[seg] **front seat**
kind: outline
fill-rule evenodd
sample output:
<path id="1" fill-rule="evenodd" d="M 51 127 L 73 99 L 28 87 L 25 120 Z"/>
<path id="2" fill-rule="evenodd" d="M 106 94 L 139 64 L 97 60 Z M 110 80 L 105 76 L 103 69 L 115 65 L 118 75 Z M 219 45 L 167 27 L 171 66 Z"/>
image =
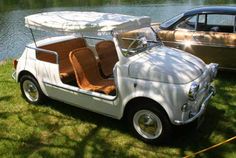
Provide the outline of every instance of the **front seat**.
<path id="1" fill-rule="evenodd" d="M 102 41 L 96 44 L 96 49 L 100 62 L 101 69 L 103 74 L 105 77 L 109 77 L 112 76 L 113 72 L 113 68 L 116 63 L 118 60 L 118 58 L 115 46 L 113 42 L 111 41 Z"/>
<path id="2" fill-rule="evenodd" d="M 70 52 L 69 57 L 71 63 L 74 71 L 75 73 L 77 84 L 81 89 L 99 92 L 107 94 L 109 94 L 115 90 L 115 86 L 114 81 L 102 78 L 99 72 L 99 69 L 97 65 L 97 62 L 94 56 L 92 51 L 88 48 L 85 47 L 83 48 L 76 49 Z"/>

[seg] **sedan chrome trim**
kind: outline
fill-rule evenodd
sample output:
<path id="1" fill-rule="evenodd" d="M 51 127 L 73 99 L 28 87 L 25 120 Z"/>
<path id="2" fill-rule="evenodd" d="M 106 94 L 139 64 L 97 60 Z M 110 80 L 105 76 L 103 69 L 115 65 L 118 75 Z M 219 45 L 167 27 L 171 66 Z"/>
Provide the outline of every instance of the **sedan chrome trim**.
<path id="1" fill-rule="evenodd" d="M 191 45 L 200 46 L 206 46 L 215 47 L 220 48 L 218 47 L 223 48 L 234 48 L 232 49 L 236 48 L 236 46 L 232 46 L 218 45 L 220 44 L 216 45 L 218 44 L 216 43 L 212 43 L 212 45 L 208 44 L 202 44 L 202 42 L 197 42 L 193 41 L 192 43 L 191 41 Z M 185 43 L 184 41 L 163 41 L 164 45 L 166 43 L 172 43 L 180 45 L 183 45 L 184 47 Z M 213 44 L 217 44 L 215 45 Z"/>

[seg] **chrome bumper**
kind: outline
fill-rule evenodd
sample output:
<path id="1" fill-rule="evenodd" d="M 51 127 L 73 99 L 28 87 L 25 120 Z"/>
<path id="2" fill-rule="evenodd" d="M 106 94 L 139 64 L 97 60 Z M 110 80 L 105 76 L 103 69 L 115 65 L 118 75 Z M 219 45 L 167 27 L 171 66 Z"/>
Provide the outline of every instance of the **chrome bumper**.
<path id="1" fill-rule="evenodd" d="M 14 71 L 11 76 L 12 76 L 13 79 L 16 80 L 16 71 Z"/>
<path id="2" fill-rule="evenodd" d="M 187 124 L 193 121 L 199 117 L 205 112 L 207 104 L 211 97 L 215 95 L 216 92 L 214 87 L 212 86 L 211 85 L 209 92 L 209 94 L 208 95 L 202 103 L 200 108 L 199 112 L 194 115 L 194 116 L 187 120 L 183 121 L 178 120 L 174 120 L 175 124 L 180 125 Z"/>

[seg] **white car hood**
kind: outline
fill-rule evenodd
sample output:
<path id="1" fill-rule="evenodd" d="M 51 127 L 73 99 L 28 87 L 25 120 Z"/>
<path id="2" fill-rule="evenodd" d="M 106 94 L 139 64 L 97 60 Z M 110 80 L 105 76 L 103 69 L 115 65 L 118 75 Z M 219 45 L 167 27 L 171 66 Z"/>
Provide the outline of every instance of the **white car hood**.
<path id="1" fill-rule="evenodd" d="M 176 49 L 170 48 L 163 46 L 159 47 L 155 47 L 151 49 L 136 55 L 133 59 L 133 56 L 129 65 L 129 76 L 133 78 L 148 80 L 153 81 L 170 83 L 181 84 L 189 83 L 197 78 L 202 74 L 204 69 L 206 65 L 202 60 L 188 53 Z"/>

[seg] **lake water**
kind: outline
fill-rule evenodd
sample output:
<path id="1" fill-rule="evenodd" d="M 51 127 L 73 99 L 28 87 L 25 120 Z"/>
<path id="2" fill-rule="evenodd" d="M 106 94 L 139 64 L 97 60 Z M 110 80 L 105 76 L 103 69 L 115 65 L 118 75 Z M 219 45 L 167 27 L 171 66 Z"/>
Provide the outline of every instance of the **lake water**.
<path id="1" fill-rule="evenodd" d="M 29 29 L 25 28 L 24 23 L 24 17 L 28 15 L 37 13 L 41 12 L 52 11 L 66 10 L 85 11 L 92 11 L 105 12 L 126 14 L 140 16 L 150 16 L 153 22 L 161 22 L 177 14 L 192 8 L 201 6 L 212 5 L 236 5 L 236 0 L 67 0 L 69 1 L 61 0 L 26 0 L 22 1 L 16 0 L 0 0 L 0 61 L 5 59 L 17 57 L 22 53 L 26 44 L 32 41 L 32 38 Z"/>

